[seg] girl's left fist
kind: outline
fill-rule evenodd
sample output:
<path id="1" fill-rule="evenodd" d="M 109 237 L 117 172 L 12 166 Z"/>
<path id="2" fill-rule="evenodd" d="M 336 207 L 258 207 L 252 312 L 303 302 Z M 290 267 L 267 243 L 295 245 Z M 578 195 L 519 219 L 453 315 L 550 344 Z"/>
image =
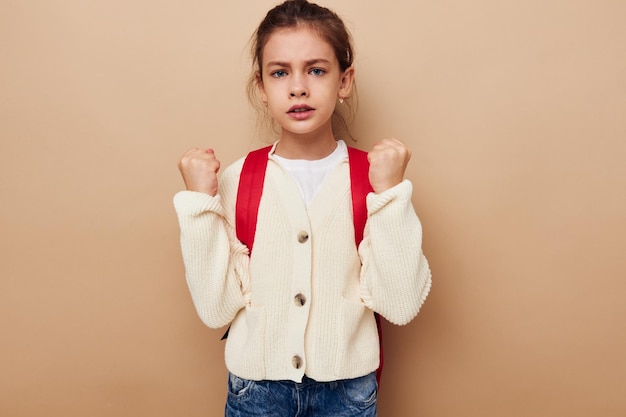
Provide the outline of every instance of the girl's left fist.
<path id="1" fill-rule="evenodd" d="M 401 142 L 396 139 L 392 138 L 390 139 L 385 139 L 375 144 L 373 148 L 368 154 L 368 159 L 370 163 L 369 174 L 369 179 L 375 193 L 379 194 L 403 181 L 406 168 L 411 156 L 410 150 Z"/>

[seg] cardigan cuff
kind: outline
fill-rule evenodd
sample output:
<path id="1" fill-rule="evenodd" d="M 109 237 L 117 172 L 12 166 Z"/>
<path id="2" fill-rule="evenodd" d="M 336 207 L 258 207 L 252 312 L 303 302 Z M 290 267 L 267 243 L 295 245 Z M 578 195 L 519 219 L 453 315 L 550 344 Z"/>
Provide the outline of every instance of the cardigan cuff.
<path id="1" fill-rule="evenodd" d="M 181 215 L 197 216 L 206 212 L 214 212 L 220 215 L 223 215 L 223 211 L 220 195 L 212 196 L 204 193 L 192 191 L 180 191 L 173 197 L 174 206 L 178 214 Z"/>
<path id="2" fill-rule="evenodd" d="M 403 180 L 403 181 L 379 194 L 374 193 L 372 192 L 368 194 L 366 200 L 368 211 L 368 215 L 375 213 L 391 201 L 395 199 L 403 201 L 411 201 L 413 187 L 411 182 L 407 179 Z"/>

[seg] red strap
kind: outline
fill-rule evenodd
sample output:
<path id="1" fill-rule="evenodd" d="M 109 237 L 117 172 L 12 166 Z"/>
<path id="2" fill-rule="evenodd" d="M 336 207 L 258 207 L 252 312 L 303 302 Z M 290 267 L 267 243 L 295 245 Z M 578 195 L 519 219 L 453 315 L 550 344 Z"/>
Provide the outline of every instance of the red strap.
<path id="1" fill-rule="evenodd" d="M 367 217 L 367 211 L 366 198 L 368 193 L 373 191 L 368 177 L 369 171 L 369 163 L 366 152 L 350 147 L 348 147 L 353 211 L 353 218 L 355 233 L 355 240 L 357 249 L 363 238 L 363 234 Z M 382 322 L 381 317 L 377 312 L 375 315 L 379 339 L 380 359 L 379 367 L 376 371 L 377 382 L 380 383 L 384 361 L 382 331 Z"/>
<path id="2" fill-rule="evenodd" d="M 256 229 L 259 207 L 264 183 L 266 167 L 268 162 L 268 155 L 272 147 L 270 146 L 250 152 L 244 161 L 240 177 L 236 205 L 236 232 L 238 239 L 248 247 L 250 254 L 252 251 Z"/>
<path id="3" fill-rule="evenodd" d="M 348 147 L 352 201 L 354 229 L 355 233 L 355 241 L 357 248 L 363 238 L 363 233 L 367 218 L 367 214 L 366 197 L 368 193 L 373 191 L 368 179 L 369 167 L 369 163 L 366 152 L 350 147 Z"/>

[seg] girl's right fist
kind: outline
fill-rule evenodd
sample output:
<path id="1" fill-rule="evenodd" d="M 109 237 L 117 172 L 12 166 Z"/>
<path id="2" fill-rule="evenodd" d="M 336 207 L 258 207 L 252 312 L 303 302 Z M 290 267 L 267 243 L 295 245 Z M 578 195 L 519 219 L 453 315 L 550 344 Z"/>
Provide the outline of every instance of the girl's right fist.
<path id="1" fill-rule="evenodd" d="M 193 148 L 185 153 L 180 159 L 178 163 L 178 167 L 184 181 L 187 190 L 205 193 L 213 196 L 217 195 L 218 187 L 217 172 L 219 171 L 220 163 L 216 158 L 213 149 L 205 149 Z"/>

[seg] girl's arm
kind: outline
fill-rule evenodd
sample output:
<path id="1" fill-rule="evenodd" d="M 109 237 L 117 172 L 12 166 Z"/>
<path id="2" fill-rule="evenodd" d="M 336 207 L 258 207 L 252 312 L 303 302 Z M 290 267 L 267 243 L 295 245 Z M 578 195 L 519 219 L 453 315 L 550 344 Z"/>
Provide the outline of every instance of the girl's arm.
<path id="1" fill-rule="evenodd" d="M 428 263 L 422 251 L 422 227 L 411 202 L 412 185 L 408 180 L 404 181 L 380 194 L 370 193 L 367 198 L 368 216 L 363 239 L 359 247 L 359 254 L 362 260 L 361 279 L 361 296 L 368 307 L 377 312 L 394 324 L 403 325 L 411 321 L 418 313 L 429 292 L 431 284 L 431 274 Z"/>
<path id="2" fill-rule="evenodd" d="M 174 198 L 174 205 L 179 219 L 181 247 L 187 281 L 195 307 L 202 321 L 209 327 L 218 328 L 230 323 L 239 310 L 246 304 L 246 285 L 241 284 L 248 281 L 248 261 L 247 248 L 239 242 L 227 217 L 229 200 L 238 182 L 225 173 L 220 185 L 220 194 L 217 194 L 217 172 L 219 165 L 212 152 L 193 150 L 184 155 L 179 165 L 188 190 L 177 193 Z M 211 189 L 216 194 L 210 195 Z"/>
<path id="3" fill-rule="evenodd" d="M 361 280 L 362 284 L 362 297 L 366 305 L 394 324 L 406 324 L 416 316 L 427 296 L 431 285 L 431 275 L 428 263 L 422 252 L 422 227 L 411 202 L 412 192 L 412 184 L 407 180 L 403 180 L 405 170 L 410 158 L 410 151 L 397 139 L 386 139 L 375 145 L 368 156 L 370 163 L 369 179 L 375 192 L 367 196 L 368 218 L 364 233 L 364 238 L 359 248 L 362 264 Z"/>

